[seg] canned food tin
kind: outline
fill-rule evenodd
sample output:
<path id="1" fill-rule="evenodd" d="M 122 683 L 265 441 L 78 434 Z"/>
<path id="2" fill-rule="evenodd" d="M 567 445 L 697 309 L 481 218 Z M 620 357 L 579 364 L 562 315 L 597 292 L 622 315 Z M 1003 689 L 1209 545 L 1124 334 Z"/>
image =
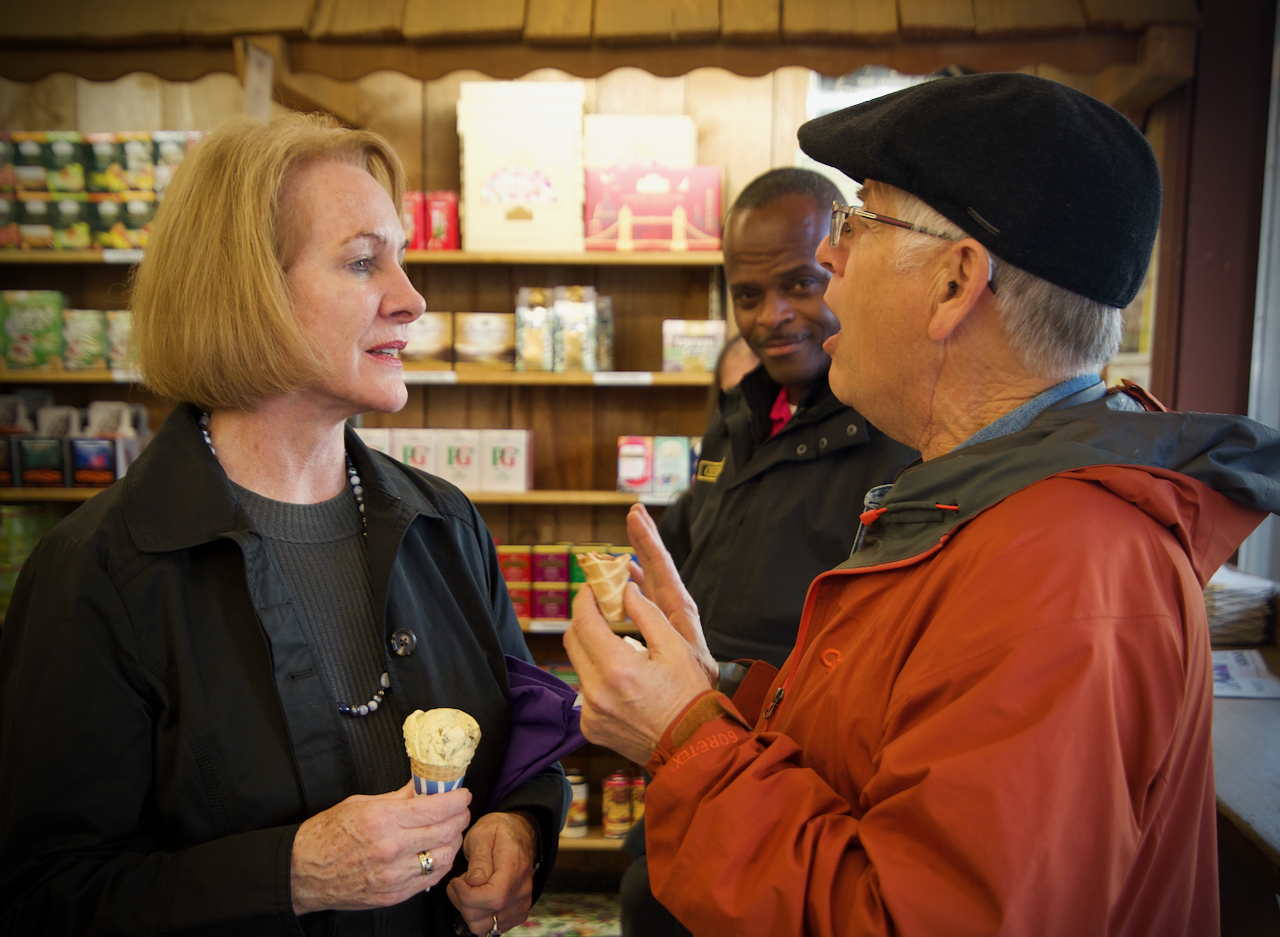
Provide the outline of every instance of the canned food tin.
<path id="1" fill-rule="evenodd" d="M 630 778 L 620 773 L 615 773 L 603 782 L 603 834 L 605 838 L 624 838 L 628 833 L 631 823 Z"/>
<path id="2" fill-rule="evenodd" d="M 645 797 L 646 783 L 643 777 L 637 777 L 632 780 L 630 791 L 631 820 L 634 825 L 643 819 L 645 807 Z"/>
<path id="3" fill-rule="evenodd" d="M 588 786 L 583 776 L 579 774 L 569 774 L 567 778 L 571 786 L 572 798 L 567 819 L 562 835 L 568 837 L 586 837 L 588 829 Z"/>

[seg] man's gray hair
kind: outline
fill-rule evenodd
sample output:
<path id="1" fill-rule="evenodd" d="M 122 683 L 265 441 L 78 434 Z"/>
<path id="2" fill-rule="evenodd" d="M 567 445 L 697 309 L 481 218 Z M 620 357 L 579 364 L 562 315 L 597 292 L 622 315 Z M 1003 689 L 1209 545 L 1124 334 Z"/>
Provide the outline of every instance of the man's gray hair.
<path id="1" fill-rule="evenodd" d="M 1007 262 L 988 252 L 992 263 L 992 279 L 1001 321 L 1014 353 L 1029 372 L 1043 379 L 1062 380 L 1081 374 L 1096 373 L 1117 353 L 1122 335 L 1121 310 L 1087 298 L 1049 282 Z M 916 196 L 883 184 L 880 189 L 893 198 L 893 216 L 960 240 L 969 234 Z M 894 229 L 899 234 L 896 259 L 898 270 L 909 270 L 919 265 L 938 239 L 902 229 Z"/>

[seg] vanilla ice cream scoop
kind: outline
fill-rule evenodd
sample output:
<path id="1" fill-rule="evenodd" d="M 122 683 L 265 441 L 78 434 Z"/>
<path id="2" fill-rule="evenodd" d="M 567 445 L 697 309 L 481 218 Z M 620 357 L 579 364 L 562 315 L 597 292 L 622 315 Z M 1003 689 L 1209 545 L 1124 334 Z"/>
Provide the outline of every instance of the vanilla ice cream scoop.
<path id="1" fill-rule="evenodd" d="M 473 757 L 481 736 L 480 726 L 470 715 L 457 709 L 439 708 L 428 711 L 417 710 L 405 719 L 403 728 L 406 750 L 411 760 L 424 765 L 453 768 L 464 772 Z"/>

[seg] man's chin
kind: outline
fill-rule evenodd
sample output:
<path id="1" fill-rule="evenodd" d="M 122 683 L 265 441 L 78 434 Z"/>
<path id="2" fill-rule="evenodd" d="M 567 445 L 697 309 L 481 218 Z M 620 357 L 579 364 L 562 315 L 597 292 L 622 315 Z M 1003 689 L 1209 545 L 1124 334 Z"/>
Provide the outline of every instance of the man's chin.
<path id="1" fill-rule="evenodd" d="M 820 351 L 816 354 L 807 351 L 803 353 L 795 353 L 779 359 L 762 358 L 762 364 L 773 381 L 784 386 L 810 385 L 825 373 L 830 363 L 830 358 Z"/>

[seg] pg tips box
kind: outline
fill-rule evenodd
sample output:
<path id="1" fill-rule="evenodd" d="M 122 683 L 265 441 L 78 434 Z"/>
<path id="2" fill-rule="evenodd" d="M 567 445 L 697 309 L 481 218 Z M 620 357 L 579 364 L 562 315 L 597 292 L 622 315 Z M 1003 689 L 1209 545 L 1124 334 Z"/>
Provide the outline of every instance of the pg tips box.
<path id="1" fill-rule="evenodd" d="M 480 470 L 480 489 L 486 491 L 523 492 L 532 488 L 532 433 L 527 430 L 480 430 L 481 465 Z"/>
<path id="2" fill-rule="evenodd" d="M 440 429 L 435 432 L 436 474 L 465 491 L 480 491 L 480 430 Z"/>
<path id="3" fill-rule="evenodd" d="M 617 489 L 622 492 L 647 493 L 653 492 L 653 472 L 654 468 L 653 437 L 647 436 L 618 436 L 618 450 Z"/>
<path id="4" fill-rule="evenodd" d="M 4 309 L 5 365 L 11 369 L 61 370 L 63 347 L 63 295 L 56 291 L 6 291 L 0 295 Z"/>
<path id="5" fill-rule="evenodd" d="M 404 463 L 427 473 L 436 474 L 435 465 L 435 431 L 430 429 L 406 428 L 393 429 L 391 436 L 393 457 Z"/>

